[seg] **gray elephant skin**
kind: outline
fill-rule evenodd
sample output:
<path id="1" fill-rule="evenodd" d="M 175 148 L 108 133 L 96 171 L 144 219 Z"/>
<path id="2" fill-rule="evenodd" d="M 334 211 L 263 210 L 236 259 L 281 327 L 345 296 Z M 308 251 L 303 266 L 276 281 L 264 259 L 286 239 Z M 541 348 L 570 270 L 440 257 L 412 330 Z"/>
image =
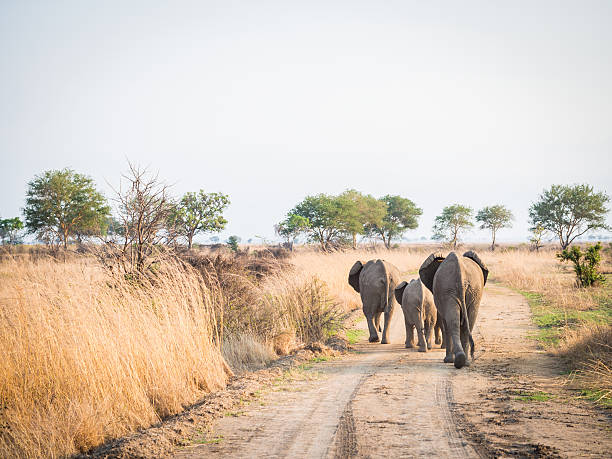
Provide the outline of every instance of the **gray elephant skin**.
<path id="1" fill-rule="evenodd" d="M 460 256 L 453 252 L 449 253 L 446 258 L 439 254 L 431 254 L 423 263 L 419 271 L 419 276 L 424 285 L 433 292 L 435 305 L 442 320 L 442 326 L 446 351 L 444 362 L 454 362 L 455 368 L 460 368 L 469 363 L 467 358 L 469 345 L 471 358 L 474 359 L 474 342 L 472 336 L 472 330 L 476 320 L 483 291 L 489 272 L 486 266 L 474 251 L 469 251 Z"/>
<path id="2" fill-rule="evenodd" d="M 394 290 L 400 279 L 399 271 L 395 266 L 384 260 L 377 259 L 368 261 L 364 266 L 363 261 L 357 261 L 350 270 L 348 278 L 349 284 L 360 294 L 365 315 L 370 333 L 369 342 L 379 342 L 380 318 L 384 312 L 384 327 L 381 344 L 387 344 L 389 340 L 389 330 L 396 303 L 394 294 Z"/>
<path id="3" fill-rule="evenodd" d="M 414 330 L 416 327 L 419 351 L 424 352 L 432 348 L 433 335 L 437 320 L 437 311 L 434 302 L 434 298 L 431 292 L 422 283 L 420 279 L 413 279 L 409 283 L 405 281 L 401 282 L 395 289 L 395 295 L 396 299 L 401 305 L 403 312 L 405 321 L 406 335 L 405 347 L 410 348 L 414 347 Z"/>

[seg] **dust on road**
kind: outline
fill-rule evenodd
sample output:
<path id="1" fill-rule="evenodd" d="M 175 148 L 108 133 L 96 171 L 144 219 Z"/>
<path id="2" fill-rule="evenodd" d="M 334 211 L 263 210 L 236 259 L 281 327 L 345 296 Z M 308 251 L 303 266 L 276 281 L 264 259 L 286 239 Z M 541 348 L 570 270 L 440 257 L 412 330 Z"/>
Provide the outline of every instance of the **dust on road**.
<path id="1" fill-rule="evenodd" d="M 470 367 L 458 370 L 451 364 L 443 364 L 444 351 L 437 348 L 425 354 L 403 347 L 405 333 L 401 308 L 396 308 L 391 330 L 391 345 L 368 344 L 366 339 L 357 346 L 357 351 L 341 359 L 317 364 L 300 379 L 291 381 L 266 393 L 256 402 L 217 421 L 199 445 L 186 448 L 176 455 L 182 458 L 216 457 L 419 457 L 435 455 L 439 457 L 485 457 L 518 455 L 525 457 L 605 457 L 612 448 L 609 417 L 584 403 L 568 397 L 559 386 L 558 369 L 553 358 L 546 355 L 526 335 L 533 331 L 525 299 L 503 287 L 490 284 L 486 287 L 475 332 L 477 361 Z M 530 391 L 557 394 L 542 402 L 524 402 L 519 395 Z"/>

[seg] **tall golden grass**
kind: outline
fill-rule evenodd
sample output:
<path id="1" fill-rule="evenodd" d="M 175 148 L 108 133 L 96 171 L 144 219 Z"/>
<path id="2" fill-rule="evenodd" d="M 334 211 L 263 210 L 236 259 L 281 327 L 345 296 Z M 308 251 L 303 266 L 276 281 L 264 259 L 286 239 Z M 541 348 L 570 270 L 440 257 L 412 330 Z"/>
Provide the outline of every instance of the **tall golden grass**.
<path id="1" fill-rule="evenodd" d="M 108 438 L 122 436 L 139 428 L 148 426 L 165 416 L 178 412 L 204 394 L 224 386 L 229 373 L 214 339 L 216 330 L 210 298 L 202 281 L 195 271 L 179 264 L 167 264 L 154 282 L 138 285 L 112 277 L 89 259 L 64 263 L 52 261 L 28 262 L 6 261 L 0 264 L 0 349 L 4 350 L 0 364 L 0 457 L 49 457 L 64 456 L 87 450 Z"/>
<path id="2" fill-rule="evenodd" d="M 319 251 L 305 250 L 297 251 L 295 255 L 290 261 L 296 268 L 298 272 L 317 277 L 325 281 L 331 293 L 346 310 L 361 308 L 361 301 L 359 296 L 348 283 L 348 274 L 353 264 L 358 260 L 365 261 L 378 258 L 387 260 L 396 266 L 407 279 L 418 277 L 418 270 L 421 264 L 431 252 L 436 251 L 436 247 L 415 247 L 404 247 L 394 250 L 387 250 L 381 247 L 375 250 L 358 250 L 342 252 L 325 253 Z"/>
<path id="3" fill-rule="evenodd" d="M 109 273 L 90 257 L 72 256 L 58 262 L 43 256 L 16 260 L 10 257 L 0 263 L 0 349 L 4 350 L 0 365 L 0 457 L 57 457 L 85 451 L 110 438 L 119 437 L 178 412 L 207 393 L 224 386 L 231 371 L 241 371 L 261 367 L 276 357 L 277 338 L 301 341 L 323 340 L 339 329 L 342 314 L 361 306 L 359 296 L 347 283 L 348 272 L 355 261 L 382 257 L 398 267 L 406 279 L 415 278 L 421 262 L 438 247 L 418 246 L 391 250 L 359 250 L 328 254 L 310 250 L 299 250 L 286 262 L 271 261 L 263 264 L 250 255 L 241 261 L 228 256 L 213 260 L 209 258 L 187 262 L 171 259 L 161 265 L 153 278 L 136 282 Z M 541 293 L 550 304 L 583 310 L 596 306 L 596 298 L 574 287 L 571 270 L 560 265 L 552 251 L 536 252 L 501 250 L 494 252 L 476 248 L 491 270 L 492 279 L 518 289 Z M 609 326 L 597 334 L 577 328 L 573 333 L 577 359 L 585 359 L 594 340 L 604 344 L 599 349 L 609 349 Z M 611 366 L 599 353 L 592 374 Z"/>

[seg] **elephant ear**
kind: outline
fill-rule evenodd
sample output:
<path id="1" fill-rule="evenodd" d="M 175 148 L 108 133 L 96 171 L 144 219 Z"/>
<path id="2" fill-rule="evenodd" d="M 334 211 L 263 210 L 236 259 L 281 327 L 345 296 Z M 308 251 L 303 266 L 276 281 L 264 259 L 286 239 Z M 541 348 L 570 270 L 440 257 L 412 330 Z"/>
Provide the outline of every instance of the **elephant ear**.
<path id="1" fill-rule="evenodd" d="M 433 253 L 424 261 L 419 270 L 419 276 L 423 284 L 433 293 L 433 283 L 434 277 L 441 263 L 444 261 L 445 257 L 440 254 L 442 253 Z"/>
<path id="2" fill-rule="evenodd" d="M 405 287 L 407 286 L 407 282 L 406 281 L 402 281 L 401 283 L 397 285 L 394 291 L 395 297 L 397 301 L 400 305 L 402 304 L 402 300 Z"/>
<path id="3" fill-rule="evenodd" d="M 361 261 L 357 261 L 352 267 L 349 273 L 348 282 L 353 287 L 356 292 L 360 293 L 359 282 L 359 277 L 362 267 L 363 269 L 363 264 Z"/>
<path id="4" fill-rule="evenodd" d="M 464 253 L 463 256 L 469 258 L 479 265 L 483 273 L 484 280 L 484 284 L 482 285 L 486 285 L 487 280 L 489 271 L 485 264 L 484 263 L 477 254 L 476 252 L 470 250 Z"/>

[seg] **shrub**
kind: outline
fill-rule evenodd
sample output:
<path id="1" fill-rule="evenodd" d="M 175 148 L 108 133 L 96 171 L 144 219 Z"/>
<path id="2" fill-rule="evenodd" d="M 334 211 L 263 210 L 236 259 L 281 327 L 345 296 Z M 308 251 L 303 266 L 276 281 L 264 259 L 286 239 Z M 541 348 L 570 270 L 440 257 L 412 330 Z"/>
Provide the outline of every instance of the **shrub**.
<path id="1" fill-rule="evenodd" d="M 574 265 L 574 270 L 576 274 L 578 287 L 587 287 L 599 282 L 605 282 L 604 276 L 598 272 L 598 266 L 601 260 L 601 256 L 600 252 L 602 247 L 599 241 L 596 245 L 587 247 L 586 252 L 582 252 L 578 246 L 573 246 L 569 249 L 565 249 L 556 256 L 563 261 L 571 261 Z"/>

